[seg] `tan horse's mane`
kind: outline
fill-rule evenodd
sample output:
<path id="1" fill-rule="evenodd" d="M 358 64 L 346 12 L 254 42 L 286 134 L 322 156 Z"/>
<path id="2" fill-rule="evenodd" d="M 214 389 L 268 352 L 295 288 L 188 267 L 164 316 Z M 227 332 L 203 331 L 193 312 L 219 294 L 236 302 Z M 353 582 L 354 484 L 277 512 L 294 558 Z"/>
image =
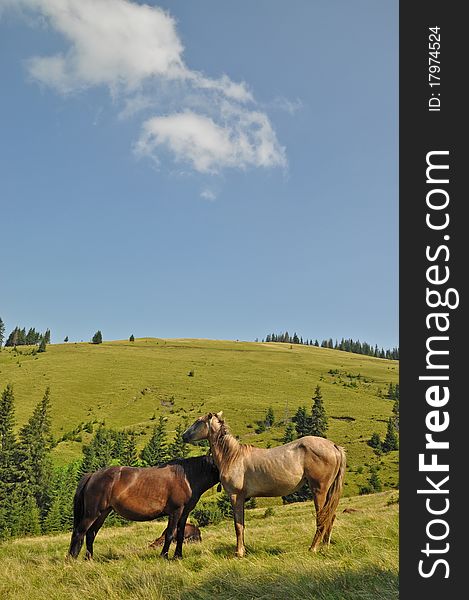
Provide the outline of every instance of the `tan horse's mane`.
<path id="1" fill-rule="evenodd" d="M 232 435 L 228 426 L 225 421 L 217 417 L 221 427 L 214 433 L 213 440 L 213 445 L 220 451 L 221 465 L 222 468 L 228 468 L 239 458 L 248 455 L 252 452 L 253 446 L 248 444 L 242 444 Z"/>

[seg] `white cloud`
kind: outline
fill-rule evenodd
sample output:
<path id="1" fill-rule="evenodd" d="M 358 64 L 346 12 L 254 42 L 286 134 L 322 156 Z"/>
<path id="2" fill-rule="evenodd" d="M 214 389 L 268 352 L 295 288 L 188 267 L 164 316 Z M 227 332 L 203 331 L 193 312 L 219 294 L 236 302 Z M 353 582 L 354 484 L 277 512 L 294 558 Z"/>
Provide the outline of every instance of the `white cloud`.
<path id="1" fill-rule="evenodd" d="M 209 188 L 205 188 L 201 191 L 200 196 L 202 198 L 210 201 L 214 201 L 215 200 L 217 196 L 215 192 L 211 189 Z"/>
<path id="2" fill-rule="evenodd" d="M 64 51 L 48 56 L 32 56 L 26 63 L 30 75 L 34 80 L 65 94 L 76 93 L 95 86 L 106 86 L 117 104 L 119 119 L 132 117 L 139 113 L 158 109 L 159 114 L 144 121 L 134 150 L 141 156 L 149 156 L 158 161 L 163 151 L 169 152 L 177 162 L 187 164 L 200 173 L 216 173 L 224 168 L 275 167 L 286 165 L 285 149 L 280 146 L 266 113 L 251 108 L 256 104 L 252 93 L 245 82 L 234 82 L 227 75 L 211 78 L 187 67 L 183 58 L 184 47 L 177 32 L 175 18 L 160 8 L 125 0 L 0 0 L 0 8 L 21 10 L 29 16 L 35 15 L 64 37 L 68 45 Z"/>
<path id="3" fill-rule="evenodd" d="M 16 0 L 18 6 L 38 12 L 47 19 L 50 26 L 65 37 L 71 45 L 66 53 L 45 57 L 33 57 L 28 62 L 29 71 L 33 78 L 66 93 L 97 85 L 106 85 L 113 89 L 120 88 L 133 89 L 141 85 L 144 80 L 151 77 L 184 78 L 187 72 L 182 59 L 183 47 L 177 34 L 174 19 L 160 8 L 137 4 L 125 0 Z"/>
<path id="4" fill-rule="evenodd" d="M 209 117 L 189 111 L 149 119 L 143 124 L 141 135 L 135 147 L 137 154 L 158 157 L 158 152 L 164 148 L 170 151 L 178 162 L 188 163 L 197 171 L 203 173 L 215 173 L 224 168 L 245 168 L 249 166 L 268 167 L 286 165 L 285 151 L 279 145 L 274 132 L 267 117 L 263 113 L 229 110 L 229 118 L 222 126 Z"/>

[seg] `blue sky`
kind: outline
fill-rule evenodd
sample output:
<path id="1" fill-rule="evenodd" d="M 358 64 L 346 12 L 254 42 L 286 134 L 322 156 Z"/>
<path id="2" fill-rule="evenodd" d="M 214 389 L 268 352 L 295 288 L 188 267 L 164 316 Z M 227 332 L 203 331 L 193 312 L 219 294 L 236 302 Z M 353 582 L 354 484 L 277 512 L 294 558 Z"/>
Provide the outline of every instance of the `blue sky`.
<path id="1" fill-rule="evenodd" d="M 357 338 L 386 347 L 398 346 L 398 70 L 398 3 L 369 0 L 220 2 L 213 0 L 136 3 L 124 0 L 0 0 L 0 197 L 1 211 L 0 314 L 10 331 L 15 325 L 52 330 L 52 340 L 89 340 L 98 328 L 106 339 L 121 339 L 129 336 L 192 337 L 251 340 L 286 329 L 309 338 Z"/>

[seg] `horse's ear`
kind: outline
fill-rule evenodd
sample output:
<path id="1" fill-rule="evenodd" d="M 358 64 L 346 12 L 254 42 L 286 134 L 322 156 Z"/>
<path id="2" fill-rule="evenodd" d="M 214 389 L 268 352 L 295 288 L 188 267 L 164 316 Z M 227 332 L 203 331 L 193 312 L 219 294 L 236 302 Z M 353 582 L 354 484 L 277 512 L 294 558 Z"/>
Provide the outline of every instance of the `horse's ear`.
<path id="1" fill-rule="evenodd" d="M 217 412 L 215 416 L 221 421 L 223 420 L 223 411 Z"/>

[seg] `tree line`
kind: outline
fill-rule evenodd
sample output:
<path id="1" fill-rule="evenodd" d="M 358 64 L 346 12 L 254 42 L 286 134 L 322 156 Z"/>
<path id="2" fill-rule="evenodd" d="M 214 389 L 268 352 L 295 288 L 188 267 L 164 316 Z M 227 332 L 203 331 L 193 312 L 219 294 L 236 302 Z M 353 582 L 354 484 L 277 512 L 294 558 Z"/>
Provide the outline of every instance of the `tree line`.
<path id="1" fill-rule="evenodd" d="M 0 398 L 0 538 L 25 535 L 33 535 L 71 530 L 73 522 L 73 498 L 79 478 L 84 474 L 112 465 L 145 466 L 156 466 L 175 458 L 184 458 L 188 456 L 188 448 L 181 438 L 187 423 L 180 421 L 176 427 L 175 435 L 170 438 L 167 431 L 165 418 L 160 417 L 149 439 L 139 453 L 136 442 L 137 434 L 131 430 L 118 431 L 99 426 L 89 444 L 83 446 L 82 458 L 64 467 L 53 467 L 51 452 L 56 444 L 51 433 L 51 408 L 50 391 L 47 387 L 42 399 L 37 405 L 27 423 L 15 435 L 15 403 L 12 385 L 7 385 Z M 113 517 L 108 524 L 118 523 L 121 518 Z"/>
<path id="2" fill-rule="evenodd" d="M 263 342 L 278 342 L 294 344 L 299 344 L 327 348 L 371 356 L 378 358 L 383 358 L 393 360 L 399 360 L 399 348 L 397 347 L 390 349 L 379 348 L 377 345 L 374 346 L 366 342 L 361 342 L 357 340 L 343 338 L 339 341 L 331 338 L 322 340 L 323 341 L 309 339 L 298 336 L 296 332 L 292 335 L 286 331 L 278 334 L 272 333 L 267 335 Z"/>
<path id="3" fill-rule="evenodd" d="M 7 347 L 12 347 L 26 345 L 33 345 L 50 344 L 51 336 L 50 330 L 48 328 L 43 334 L 32 327 L 27 331 L 25 327 L 21 328 L 16 326 L 6 339 L 4 346 Z M 0 350 L 5 338 L 5 327 L 3 322 L 0 318 Z"/>

